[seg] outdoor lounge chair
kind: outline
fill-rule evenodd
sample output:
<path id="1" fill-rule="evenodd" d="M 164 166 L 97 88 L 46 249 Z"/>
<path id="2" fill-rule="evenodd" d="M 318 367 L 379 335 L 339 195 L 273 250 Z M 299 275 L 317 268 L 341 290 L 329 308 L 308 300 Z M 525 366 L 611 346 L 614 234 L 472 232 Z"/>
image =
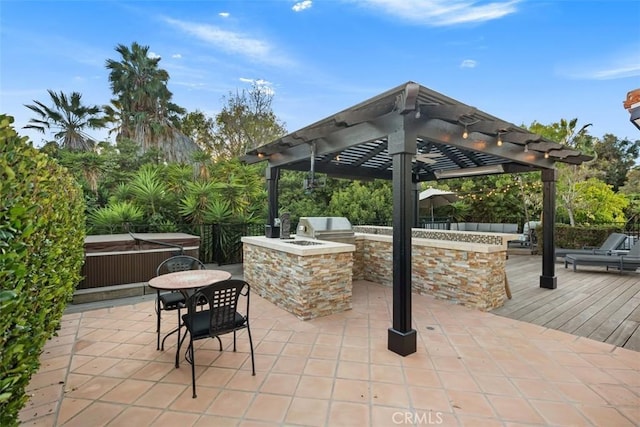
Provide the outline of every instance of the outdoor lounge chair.
<path id="1" fill-rule="evenodd" d="M 600 255 L 612 255 L 617 250 L 623 247 L 624 244 L 627 239 L 626 235 L 622 233 L 611 233 L 599 248 L 583 248 L 579 249 L 559 248 L 555 248 L 555 257 L 565 257 L 566 255 L 573 254 Z"/>
<path id="2" fill-rule="evenodd" d="M 577 271 L 577 265 L 596 266 L 604 266 L 608 271 L 609 268 L 618 269 L 621 274 L 624 271 L 636 271 L 640 266 L 640 242 L 634 245 L 626 254 L 597 255 L 585 254 L 569 254 L 565 256 L 565 268 L 567 268 L 569 264 L 573 264 L 573 270 Z"/>

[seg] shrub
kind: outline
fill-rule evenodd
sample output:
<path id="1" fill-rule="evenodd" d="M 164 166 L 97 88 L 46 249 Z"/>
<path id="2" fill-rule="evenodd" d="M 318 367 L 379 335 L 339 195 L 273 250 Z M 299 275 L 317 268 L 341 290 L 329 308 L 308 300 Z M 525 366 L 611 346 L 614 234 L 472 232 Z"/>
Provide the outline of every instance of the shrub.
<path id="1" fill-rule="evenodd" d="M 19 412 L 28 399 L 25 392 L 31 377 L 39 368 L 39 358 L 44 345 L 59 327 L 62 314 L 80 280 L 80 271 L 83 260 L 84 226 L 84 204 L 81 190 L 69 173 L 44 154 L 39 152 L 29 144 L 26 137 L 19 137 L 11 125 L 14 118 L 0 114 L 0 224 L 0 356 L 0 426 L 17 426 Z"/>

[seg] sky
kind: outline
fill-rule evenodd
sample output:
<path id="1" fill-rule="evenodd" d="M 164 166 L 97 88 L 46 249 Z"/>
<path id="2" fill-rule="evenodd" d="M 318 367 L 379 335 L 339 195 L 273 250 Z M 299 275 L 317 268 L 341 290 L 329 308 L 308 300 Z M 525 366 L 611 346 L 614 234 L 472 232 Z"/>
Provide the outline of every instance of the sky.
<path id="1" fill-rule="evenodd" d="M 290 133 L 407 82 L 412 81 L 516 125 L 547 124 L 577 117 L 579 127 L 592 122 L 589 133 L 597 137 L 609 134 L 632 140 L 640 139 L 640 131 L 632 125 L 623 104 L 628 92 L 640 87 L 640 0 L 303 0 L 204 0 L 196 1 L 0 0 L 0 112 L 15 117 L 15 129 L 39 147 L 46 136 L 23 128 L 35 115 L 24 106 L 36 100 L 52 106 L 47 90 L 66 93 L 79 92 L 85 105 L 106 105 L 112 98 L 105 60 L 122 60 L 115 47 L 137 42 L 161 58 L 158 66 L 169 73 L 168 89 L 173 93 L 173 102 L 190 111 L 199 110 L 213 119 L 230 95 L 261 83 L 273 93 L 273 111 Z M 96 139 L 108 138 L 107 132 L 88 132 Z"/>

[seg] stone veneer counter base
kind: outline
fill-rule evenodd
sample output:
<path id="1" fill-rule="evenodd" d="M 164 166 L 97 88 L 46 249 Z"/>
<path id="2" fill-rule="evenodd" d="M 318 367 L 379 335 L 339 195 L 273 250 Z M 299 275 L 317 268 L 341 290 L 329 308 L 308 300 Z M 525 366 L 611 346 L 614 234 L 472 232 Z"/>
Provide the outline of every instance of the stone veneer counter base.
<path id="1" fill-rule="evenodd" d="M 253 237 L 243 237 L 244 278 L 259 295 L 304 320 L 344 311 L 352 308 L 352 286 L 354 245 L 349 244 L 300 238 L 283 240 L 274 238 Z"/>
<path id="2" fill-rule="evenodd" d="M 412 290 L 418 293 L 431 295 L 437 298 L 484 311 L 492 310 L 503 305 L 505 297 L 507 241 L 512 239 L 512 234 L 490 233 L 489 239 L 496 239 L 494 244 L 477 242 L 487 240 L 481 233 L 459 232 L 449 232 L 452 240 L 439 240 L 414 237 L 412 241 Z M 353 280 L 368 280 L 388 286 L 393 284 L 392 236 L 385 234 L 356 233 L 356 262 Z"/>

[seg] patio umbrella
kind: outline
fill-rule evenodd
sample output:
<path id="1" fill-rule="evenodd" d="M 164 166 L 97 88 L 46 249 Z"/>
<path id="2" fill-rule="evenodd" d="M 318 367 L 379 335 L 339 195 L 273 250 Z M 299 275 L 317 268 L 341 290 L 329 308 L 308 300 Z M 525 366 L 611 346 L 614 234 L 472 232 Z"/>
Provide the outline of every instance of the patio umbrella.
<path id="1" fill-rule="evenodd" d="M 458 200 L 458 197 L 456 193 L 450 191 L 442 190 L 430 187 L 419 194 L 419 205 L 420 209 L 430 209 L 432 222 L 434 219 L 434 207 L 436 207 L 448 205 Z"/>

